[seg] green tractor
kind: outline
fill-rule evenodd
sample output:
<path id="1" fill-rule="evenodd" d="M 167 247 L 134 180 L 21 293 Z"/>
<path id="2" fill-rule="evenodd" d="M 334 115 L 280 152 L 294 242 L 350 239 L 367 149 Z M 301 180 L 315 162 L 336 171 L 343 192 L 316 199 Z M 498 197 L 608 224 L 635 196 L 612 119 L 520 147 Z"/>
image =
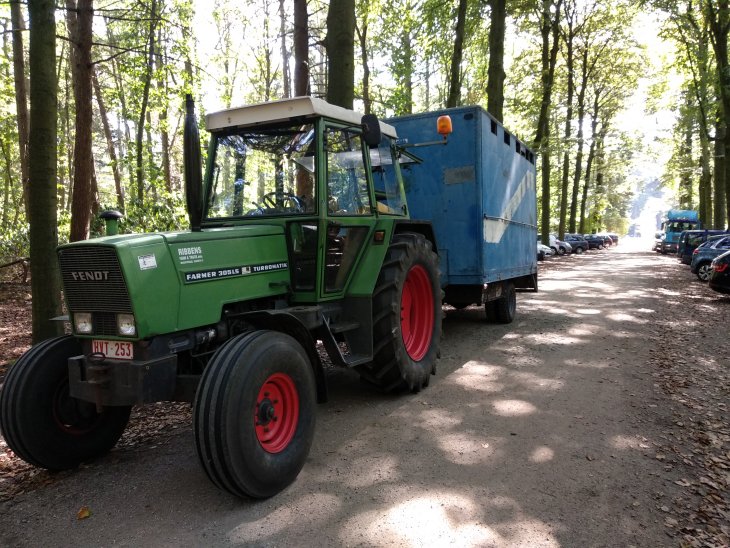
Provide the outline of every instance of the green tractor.
<path id="1" fill-rule="evenodd" d="M 438 260 L 431 223 L 410 220 L 399 165 L 409 154 L 396 144 L 396 130 L 372 116 L 362 116 L 308 96 L 223 111 L 206 116 L 211 136 L 203 182 L 201 178 L 200 148 L 192 101 L 188 98 L 185 137 L 186 194 L 191 224 L 189 232 L 114 235 L 115 215 L 109 215 L 107 237 L 60 246 L 58 254 L 72 334 L 44 341 L 25 353 L 8 372 L 0 398 L 0 427 L 10 448 L 26 462 L 51 470 L 69 469 L 107 453 L 123 434 L 133 405 L 162 401 L 192 401 L 196 450 L 207 474 L 217 486 L 236 495 L 260 498 L 272 496 L 294 481 L 307 458 L 315 429 L 315 403 L 327 400 L 326 379 L 317 346 L 319 340 L 334 364 L 355 369 L 364 380 L 386 390 L 420 391 L 434 374 L 441 333 L 441 293 Z"/>

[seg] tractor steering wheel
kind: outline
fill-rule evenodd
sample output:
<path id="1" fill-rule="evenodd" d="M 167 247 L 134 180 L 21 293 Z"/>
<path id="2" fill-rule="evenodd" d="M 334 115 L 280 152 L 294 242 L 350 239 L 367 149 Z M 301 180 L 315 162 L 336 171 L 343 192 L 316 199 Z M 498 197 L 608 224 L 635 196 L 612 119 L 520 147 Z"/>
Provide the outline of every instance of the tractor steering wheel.
<path id="1" fill-rule="evenodd" d="M 278 195 L 282 198 L 282 206 L 284 211 L 288 211 L 300 213 L 305 211 L 301 200 L 294 194 L 287 192 L 283 192 Z M 274 209 L 279 209 L 276 202 L 277 192 L 269 192 L 262 197 L 262 203 L 268 207 Z"/>

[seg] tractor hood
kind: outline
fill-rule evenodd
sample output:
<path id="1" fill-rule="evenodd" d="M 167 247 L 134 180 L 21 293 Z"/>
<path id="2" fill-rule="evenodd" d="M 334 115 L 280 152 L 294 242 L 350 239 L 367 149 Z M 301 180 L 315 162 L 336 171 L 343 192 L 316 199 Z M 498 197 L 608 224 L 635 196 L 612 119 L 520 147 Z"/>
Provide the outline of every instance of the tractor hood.
<path id="1" fill-rule="evenodd" d="M 286 243 L 283 227 L 274 225 L 248 225 L 195 231 L 134 235 L 117 235 L 63 245 L 58 250 L 66 302 L 70 313 L 91 312 L 94 316 L 94 336 L 116 337 L 116 314 L 135 314 L 138 339 L 219 322 L 224 305 L 236 302 L 284 294 L 288 292 L 289 275 Z"/>

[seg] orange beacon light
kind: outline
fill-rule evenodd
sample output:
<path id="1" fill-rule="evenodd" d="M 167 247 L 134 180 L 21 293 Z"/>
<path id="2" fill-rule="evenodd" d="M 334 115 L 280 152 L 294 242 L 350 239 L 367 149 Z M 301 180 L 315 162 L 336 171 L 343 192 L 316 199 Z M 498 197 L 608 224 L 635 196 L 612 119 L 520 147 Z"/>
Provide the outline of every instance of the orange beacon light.
<path id="1" fill-rule="evenodd" d="M 450 116 L 446 115 L 438 116 L 437 123 L 437 131 L 445 140 L 452 132 L 452 122 Z"/>

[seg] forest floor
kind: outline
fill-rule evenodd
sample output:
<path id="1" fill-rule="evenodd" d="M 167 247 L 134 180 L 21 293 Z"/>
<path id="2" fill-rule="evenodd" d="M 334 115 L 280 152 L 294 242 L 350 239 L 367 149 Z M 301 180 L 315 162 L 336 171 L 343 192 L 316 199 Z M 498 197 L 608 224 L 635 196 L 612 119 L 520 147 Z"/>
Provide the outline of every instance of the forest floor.
<path id="1" fill-rule="evenodd" d="M 189 404 L 160 404 L 137 408 L 121 441 L 107 457 L 68 472 L 51 474 L 21 462 L 0 438 L 0 545 L 271 546 L 433 546 L 447 543 L 462 546 L 730 546 L 730 344 L 730 297 L 714 293 L 672 257 L 649 253 L 647 245 L 627 239 L 614 249 L 549 260 L 540 264 L 540 292 L 518 294 L 518 319 L 509 326 L 485 325 L 483 308 L 445 309 L 441 359 L 431 386 L 417 395 L 381 395 L 361 384 L 350 370 L 329 369 L 330 401 L 318 408 L 315 440 L 306 466 L 292 487 L 266 501 L 241 501 L 215 489 L 198 465 L 192 442 Z M 30 286 L 9 282 L 0 284 L 0 383 L 6 370 L 30 344 Z"/>

